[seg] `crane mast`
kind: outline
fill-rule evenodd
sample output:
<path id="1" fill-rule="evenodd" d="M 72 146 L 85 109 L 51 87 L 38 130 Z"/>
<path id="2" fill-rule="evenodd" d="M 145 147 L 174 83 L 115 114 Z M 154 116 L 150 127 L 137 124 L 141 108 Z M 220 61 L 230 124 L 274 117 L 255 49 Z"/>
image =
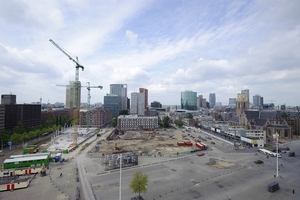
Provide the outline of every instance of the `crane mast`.
<path id="1" fill-rule="evenodd" d="M 90 114 L 91 116 L 90 107 L 90 97 L 91 99 L 90 90 L 92 88 L 98 88 L 102 89 L 104 87 L 100 86 L 90 86 L 90 82 L 87 82 L 88 84 L 87 88 L 88 92 L 88 103 L 87 114 L 86 118 L 87 126 L 87 132 L 88 134 L 90 123 Z"/>
<path id="2" fill-rule="evenodd" d="M 78 132 L 79 111 L 80 107 L 79 102 L 79 68 L 81 68 L 83 72 L 84 71 L 84 67 L 78 63 L 78 57 L 76 57 L 76 60 L 74 59 L 64 50 L 51 39 L 49 41 L 57 48 L 63 53 L 71 60 L 76 64 L 75 78 L 74 89 L 75 87 L 75 92 L 74 97 L 75 95 L 74 110 L 74 128 L 73 141 L 74 145 L 77 146 Z"/>

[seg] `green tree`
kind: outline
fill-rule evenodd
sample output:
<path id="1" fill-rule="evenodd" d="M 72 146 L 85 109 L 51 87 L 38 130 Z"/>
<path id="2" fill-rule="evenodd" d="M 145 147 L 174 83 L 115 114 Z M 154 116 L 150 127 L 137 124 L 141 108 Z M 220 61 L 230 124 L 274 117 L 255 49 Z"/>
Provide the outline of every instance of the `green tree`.
<path id="1" fill-rule="evenodd" d="M 193 115 L 190 113 L 188 113 L 187 116 L 189 119 L 193 119 Z"/>
<path id="2" fill-rule="evenodd" d="M 18 123 L 13 129 L 13 133 L 22 134 L 26 131 L 25 130 L 23 123 L 21 121 L 19 122 Z"/>
<path id="3" fill-rule="evenodd" d="M 140 195 L 141 191 L 142 193 L 146 193 L 147 191 L 148 179 L 148 175 L 144 174 L 141 172 L 136 172 L 133 176 L 133 178 L 130 184 L 130 187 L 133 191 L 133 193 L 138 193 L 140 197 Z"/>
<path id="4" fill-rule="evenodd" d="M 174 122 L 178 127 L 182 127 L 184 123 L 183 122 L 182 120 L 175 120 Z"/>
<path id="5" fill-rule="evenodd" d="M 111 126 L 116 127 L 117 125 L 117 119 L 118 118 L 114 117 L 111 122 Z"/>
<path id="6" fill-rule="evenodd" d="M 165 116 L 163 119 L 163 124 L 165 128 L 168 128 L 169 126 L 170 120 L 169 116 Z"/>
<path id="7" fill-rule="evenodd" d="M 12 141 L 13 144 L 18 144 L 23 141 L 23 137 L 21 136 L 19 135 L 21 134 L 13 133 L 10 137 L 10 139 L 8 140 Z"/>

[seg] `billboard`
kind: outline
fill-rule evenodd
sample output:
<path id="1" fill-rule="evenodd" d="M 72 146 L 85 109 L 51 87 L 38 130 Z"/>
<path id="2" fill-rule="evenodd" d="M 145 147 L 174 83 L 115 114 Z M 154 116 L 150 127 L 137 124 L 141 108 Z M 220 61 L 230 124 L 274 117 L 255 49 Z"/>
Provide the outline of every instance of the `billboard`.
<path id="1" fill-rule="evenodd" d="M 116 154 L 105 155 L 104 158 L 100 159 L 103 161 L 101 163 L 106 171 L 109 170 L 120 168 L 120 162 L 122 168 L 131 166 L 138 165 L 138 154 L 134 152 L 128 152 L 124 153 Z"/>

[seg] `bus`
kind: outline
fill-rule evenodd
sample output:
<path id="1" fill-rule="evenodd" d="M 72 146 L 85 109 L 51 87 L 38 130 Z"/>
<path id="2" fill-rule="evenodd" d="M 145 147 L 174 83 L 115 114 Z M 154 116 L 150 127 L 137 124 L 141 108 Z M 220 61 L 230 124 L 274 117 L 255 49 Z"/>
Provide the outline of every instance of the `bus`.
<path id="1" fill-rule="evenodd" d="M 273 157 L 277 157 L 277 155 L 279 159 L 280 158 L 282 157 L 281 154 L 277 153 L 275 153 L 271 151 L 264 149 L 259 149 L 258 151 L 261 153 L 265 154 L 265 155 Z"/>
<path id="2" fill-rule="evenodd" d="M 16 158 L 20 158 L 33 157 L 43 156 L 47 156 L 47 159 L 50 160 L 51 158 L 51 154 L 50 152 L 47 152 L 43 153 L 29 154 L 14 155 L 12 155 L 11 154 L 10 159 Z"/>
<path id="3" fill-rule="evenodd" d="M 3 164 L 3 168 L 6 169 L 20 168 L 31 167 L 35 167 L 48 166 L 48 165 L 50 161 L 50 157 L 47 155 L 43 155 L 41 156 L 21 157 L 9 158 L 4 160 Z"/>

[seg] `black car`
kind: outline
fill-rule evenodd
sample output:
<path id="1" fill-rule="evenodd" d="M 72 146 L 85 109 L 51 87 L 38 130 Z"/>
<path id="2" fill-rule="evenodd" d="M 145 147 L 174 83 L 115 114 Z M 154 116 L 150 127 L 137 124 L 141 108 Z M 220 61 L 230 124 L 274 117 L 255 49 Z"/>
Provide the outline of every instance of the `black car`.
<path id="1" fill-rule="evenodd" d="M 215 142 L 213 141 L 211 141 L 211 144 L 215 144 Z"/>
<path id="2" fill-rule="evenodd" d="M 141 196 L 134 196 L 136 197 L 132 197 L 131 200 L 143 200 L 145 199 Z"/>
<path id="3" fill-rule="evenodd" d="M 255 160 L 254 163 L 257 164 L 262 164 L 265 163 L 261 160 Z"/>

